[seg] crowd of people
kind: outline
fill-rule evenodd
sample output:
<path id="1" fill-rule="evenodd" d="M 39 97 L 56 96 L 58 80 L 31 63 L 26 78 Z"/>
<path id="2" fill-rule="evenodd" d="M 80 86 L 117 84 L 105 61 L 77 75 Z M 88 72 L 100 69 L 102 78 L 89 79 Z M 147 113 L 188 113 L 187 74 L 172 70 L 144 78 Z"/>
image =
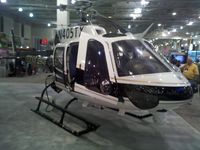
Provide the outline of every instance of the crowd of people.
<path id="1" fill-rule="evenodd" d="M 15 61 L 11 61 L 9 62 L 7 67 L 8 72 L 8 76 L 21 76 L 30 75 L 28 76 L 36 74 L 38 72 L 52 72 L 53 70 L 53 63 L 51 58 L 47 58 L 45 64 L 39 65 L 41 64 L 27 62 L 25 59 L 26 58 L 19 58 L 15 59 Z"/>

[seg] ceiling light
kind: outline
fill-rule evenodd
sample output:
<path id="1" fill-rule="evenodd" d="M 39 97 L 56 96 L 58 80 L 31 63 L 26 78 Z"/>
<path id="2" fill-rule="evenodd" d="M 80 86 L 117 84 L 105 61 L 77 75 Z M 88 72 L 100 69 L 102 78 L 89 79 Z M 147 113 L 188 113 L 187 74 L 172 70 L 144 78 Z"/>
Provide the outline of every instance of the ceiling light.
<path id="1" fill-rule="evenodd" d="M 50 27 L 51 25 L 52 24 L 48 23 L 47 26 Z"/>
<path id="2" fill-rule="evenodd" d="M 158 38 L 154 39 L 157 40 L 158 40 Z"/>
<path id="3" fill-rule="evenodd" d="M 200 15 L 198 18 L 200 19 Z"/>
<path id="4" fill-rule="evenodd" d="M 21 12 L 23 11 L 23 8 L 18 8 L 18 11 Z"/>
<path id="5" fill-rule="evenodd" d="M 149 4 L 149 2 L 144 0 L 141 0 L 141 5 L 145 5 L 144 6 Z"/>
<path id="6" fill-rule="evenodd" d="M 112 18 L 112 16 L 108 16 L 108 18 Z"/>
<path id="7" fill-rule="evenodd" d="M 29 13 L 29 17 L 33 17 L 35 15 L 32 13 L 33 12 Z"/>
<path id="8" fill-rule="evenodd" d="M 193 25 L 194 22 L 190 21 L 187 25 L 189 26 Z"/>
<path id="9" fill-rule="evenodd" d="M 134 8 L 134 13 L 139 14 L 141 14 L 142 10 L 141 8 L 136 8 L 135 10 Z"/>
<path id="10" fill-rule="evenodd" d="M 159 23 L 158 26 L 160 27 L 162 24 Z"/>
<path id="11" fill-rule="evenodd" d="M 71 4 L 75 4 L 76 2 L 76 0 L 71 0 Z"/>
<path id="12" fill-rule="evenodd" d="M 197 38 L 197 35 L 193 36 L 196 38 Z"/>
<path id="13" fill-rule="evenodd" d="M 135 19 L 142 16 L 142 14 L 130 14 L 130 18 L 131 16 L 134 20 Z"/>
<path id="14" fill-rule="evenodd" d="M 128 26 L 128 29 L 132 28 L 131 27 L 130 23 Z"/>
<path id="15" fill-rule="evenodd" d="M 168 31 L 167 34 L 170 35 L 171 33 L 172 32 Z"/>
<path id="16" fill-rule="evenodd" d="M 165 37 L 167 36 L 165 32 L 162 32 L 162 36 Z"/>
<path id="17" fill-rule="evenodd" d="M 186 32 L 186 35 L 189 35 L 189 32 Z"/>
<path id="18" fill-rule="evenodd" d="M 177 32 L 177 29 L 173 29 L 172 32 Z"/>
<path id="19" fill-rule="evenodd" d="M 172 13 L 173 17 L 174 16 L 178 14 L 175 12 Z"/>
<path id="20" fill-rule="evenodd" d="M 1 0 L 1 3 L 6 3 L 8 1 L 6 0 Z"/>
<path id="21" fill-rule="evenodd" d="M 180 26 L 181 31 L 183 28 L 183 26 Z"/>

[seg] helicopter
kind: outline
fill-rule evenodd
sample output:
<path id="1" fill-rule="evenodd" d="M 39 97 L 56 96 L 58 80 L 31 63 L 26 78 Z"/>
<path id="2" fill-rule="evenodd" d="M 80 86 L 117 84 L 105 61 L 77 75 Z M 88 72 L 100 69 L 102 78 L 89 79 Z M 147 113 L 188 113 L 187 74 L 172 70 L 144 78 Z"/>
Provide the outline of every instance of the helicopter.
<path id="1" fill-rule="evenodd" d="M 75 135 L 80 135 L 97 129 L 98 125 L 91 123 L 85 119 L 73 114 L 67 110 L 68 106 L 75 100 L 82 100 L 85 102 L 113 109 L 118 110 L 124 113 L 130 113 L 134 110 L 150 110 L 172 109 L 191 101 L 193 94 L 191 86 L 187 79 L 179 72 L 174 69 L 169 63 L 158 54 L 156 52 L 151 44 L 140 36 L 128 32 L 118 25 L 104 17 L 92 14 L 94 15 L 84 15 L 82 23 L 76 26 L 59 29 L 56 32 L 56 39 L 57 43 L 53 53 L 53 64 L 54 70 L 52 76 L 52 82 L 45 87 L 40 97 L 36 97 L 39 101 L 37 109 L 33 111 L 42 116 Z M 53 102 L 48 101 L 43 98 L 45 93 L 50 86 L 57 92 L 65 91 L 74 97 L 64 108 L 58 106 Z M 68 128 L 63 125 L 63 120 L 66 112 L 67 113 L 81 120 L 87 124 L 87 128 L 84 130 L 79 132 Z M 52 106 L 60 110 L 63 112 L 60 121 L 56 121 L 40 111 L 40 106 L 42 102 Z"/>

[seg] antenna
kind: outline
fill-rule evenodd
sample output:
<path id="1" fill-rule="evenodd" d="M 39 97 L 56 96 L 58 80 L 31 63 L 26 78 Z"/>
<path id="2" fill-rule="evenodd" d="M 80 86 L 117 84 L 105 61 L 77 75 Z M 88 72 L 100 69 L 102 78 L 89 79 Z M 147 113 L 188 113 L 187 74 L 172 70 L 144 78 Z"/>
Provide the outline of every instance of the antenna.
<path id="1" fill-rule="evenodd" d="M 154 24 L 153 22 L 149 27 L 148 25 L 148 28 L 142 33 L 134 34 L 134 37 L 141 38 L 143 38 Z"/>

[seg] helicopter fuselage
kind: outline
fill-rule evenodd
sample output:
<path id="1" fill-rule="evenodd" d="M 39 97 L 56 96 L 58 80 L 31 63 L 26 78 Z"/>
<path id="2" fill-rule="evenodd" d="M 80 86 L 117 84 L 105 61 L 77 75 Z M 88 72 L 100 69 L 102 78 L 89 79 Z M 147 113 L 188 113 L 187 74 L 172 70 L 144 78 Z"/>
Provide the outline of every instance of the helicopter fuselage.
<path id="1" fill-rule="evenodd" d="M 115 34 L 109 33 L 102 27 L 94 25 L 90 25 L 86 26 L 83 26 L 57 31 L 60 43 L 56 45 L 54 52 L 54 71 L 55 83 L 57 87 L 68 92 L 75 97 L 91 103 L 113 108 L 122 109 L 128 111 L 135 109 L 151 110 L 152 109 L 172 109 L 184 103 L 190 102 L 193 94 L 192 89 L 190 84 L 181 73 L 176 71 L 150 47 L 148 42 L 142 39 L 137 39 L 131 34 Z"/>

